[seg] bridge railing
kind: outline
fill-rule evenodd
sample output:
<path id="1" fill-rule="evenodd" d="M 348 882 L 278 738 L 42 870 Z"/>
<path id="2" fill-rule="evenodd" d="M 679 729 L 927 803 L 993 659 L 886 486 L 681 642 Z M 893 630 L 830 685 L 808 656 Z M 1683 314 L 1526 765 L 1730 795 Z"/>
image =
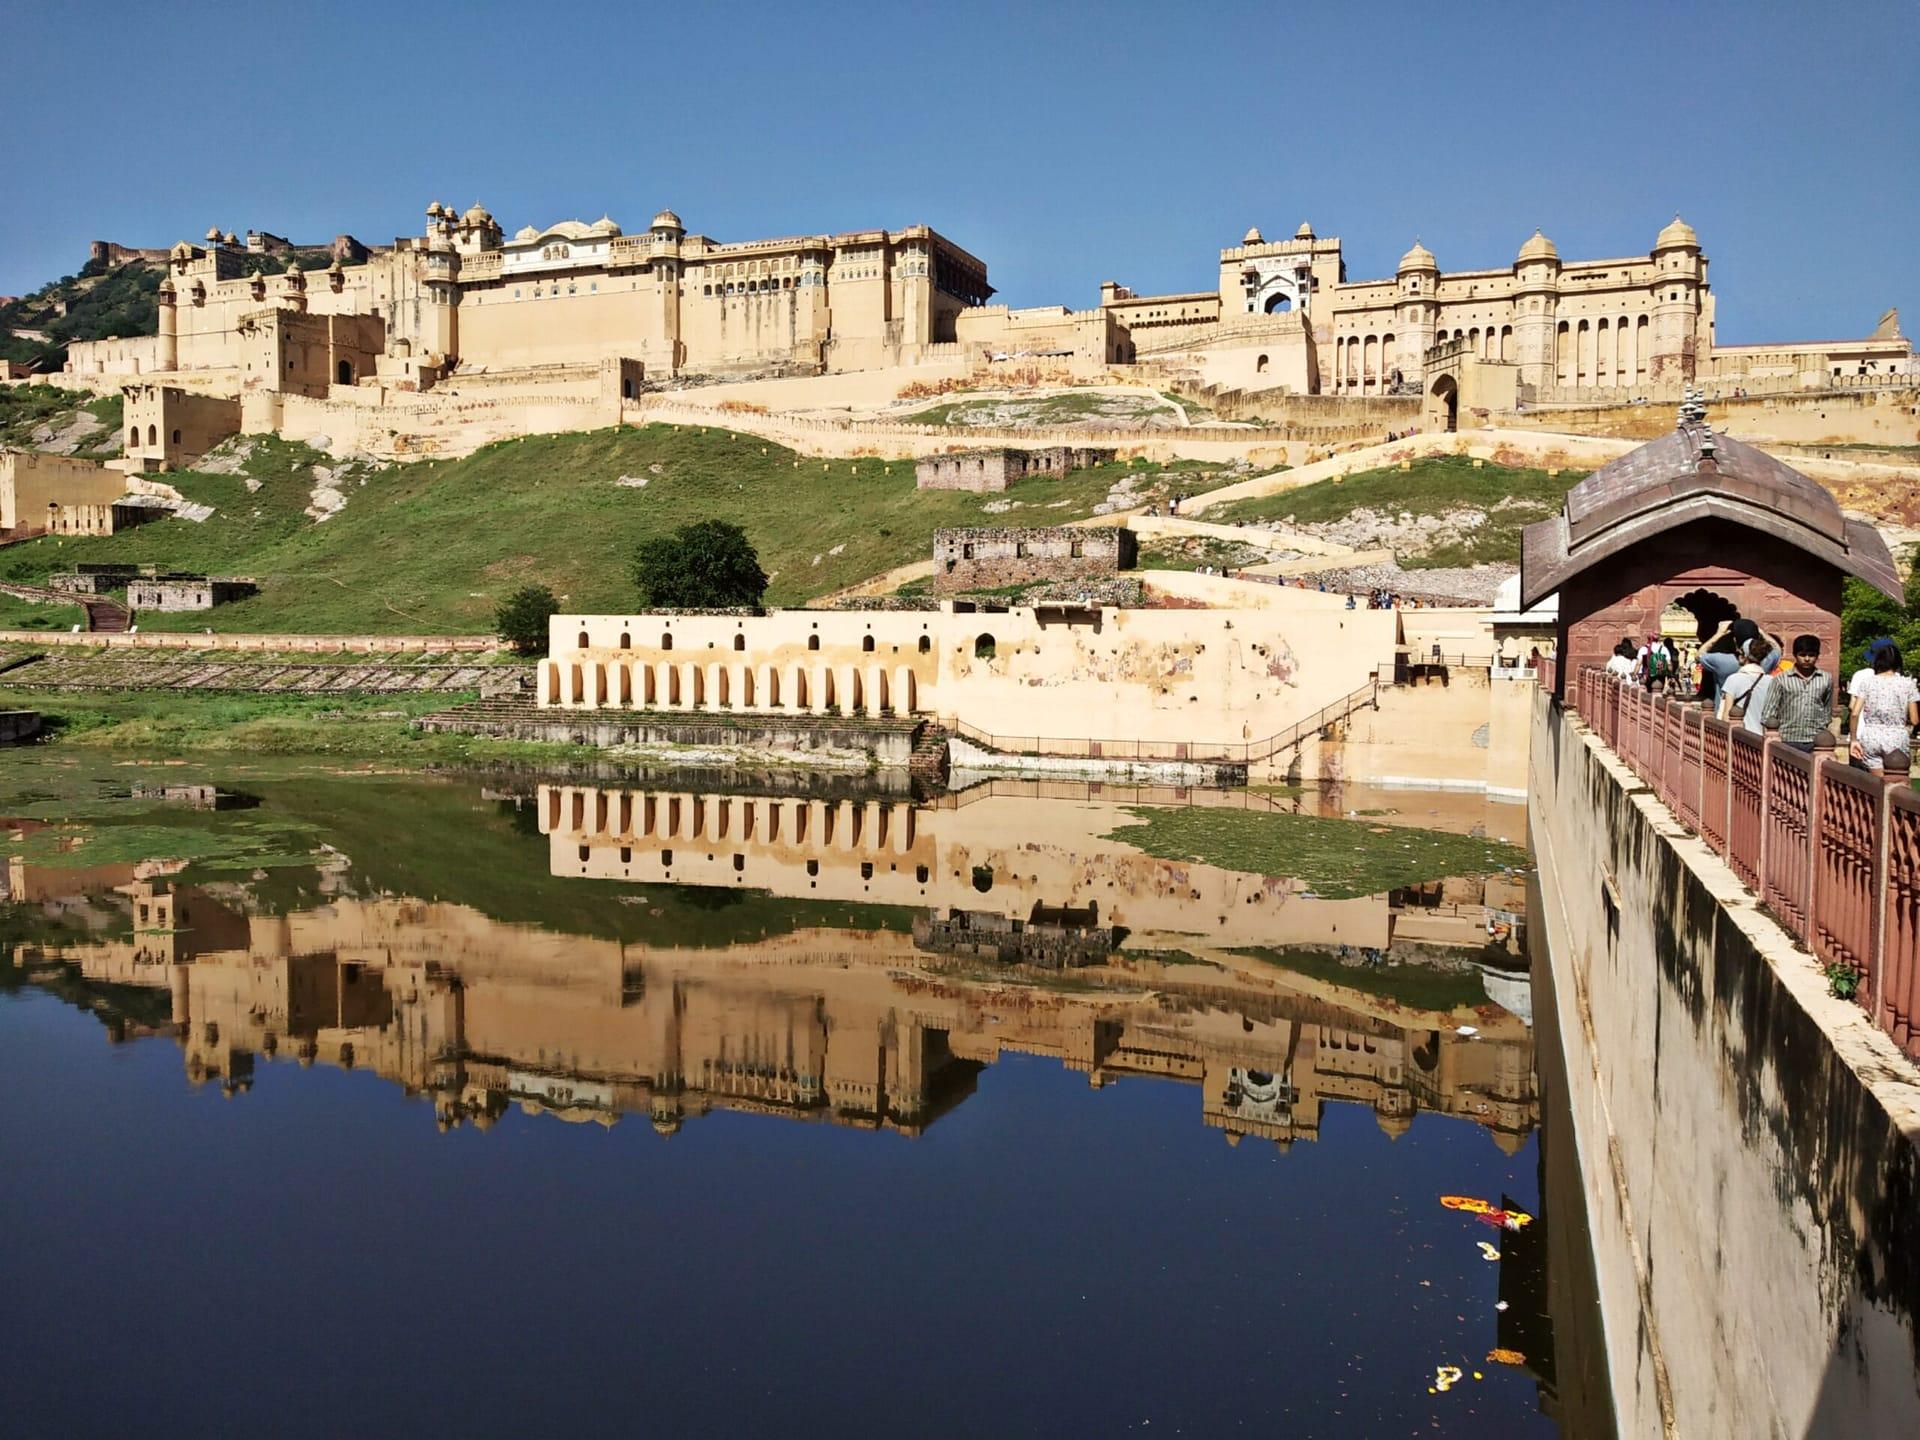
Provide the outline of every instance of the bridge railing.
<path id="1" fill-rule="evenodd" d="M 1871 1017 L 1909 1056 L 1920 1060 L 1920 796 L 1901 774 L 1891 782 L 1832 758 L 1831 751 L 1802 752 L 1770 735 L 1763 739 L 1741 724 L 1719 721 L 1702 710 L 1588 667 L 1567 686 L 1567 703 L 1602 741 L 1725 862 L 1780 924 L 1824 966 L 1851 971 L 1858 981 L 1856 996 Z"/>

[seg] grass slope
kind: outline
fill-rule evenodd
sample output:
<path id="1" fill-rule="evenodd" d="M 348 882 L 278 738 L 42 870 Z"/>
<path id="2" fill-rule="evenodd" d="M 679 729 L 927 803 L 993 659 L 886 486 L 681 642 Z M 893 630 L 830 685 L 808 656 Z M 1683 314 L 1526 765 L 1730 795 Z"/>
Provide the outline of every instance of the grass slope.
<path id="1" fill-rule="evenodd" d="M 0 551 L 0 578 L 35 583 L 78 562 L 148 563 L 189 570 L 253 575 L 263 593 L 204 614 L 141 616 L 142 628 L 330 633 L 479 633 L 489 631 L 499 598 L 523 582 L 547 582 L 573 611 L 618 613 L 638 604 L 627 570 L 638 542 L 695 520 L 717 518 L 743 524 L 772 580 L 769 603 L 795 605 L 928 555 L 936 527 L 973 524 L 1053 524 L 1090 515 L 1120 477 L 1132 474 L 1144 496 L 1154 486 L 1191 490 L 1201 483 L 1198 469 L 1115 463 L 1022 482 L 1005 497 L 914 489 L 913 463 L 808 459 L 764 440 L 715 429 L 659 425 L 503 441 L 463 459 L 387 467 L 349 485 L 346 509 L 322 524 L 305 518 L 317 452 L 271 437 L 257 443 L 241 475 L 174 474 L 164 477 L 189 498 L 217 507 L 202 525 L 170 519 L 109 537 L 37 541 Z M 986 510 L 995 500 L 1019 502 L 1011 511 Z"/>
<path id="2" fill-rule="evenodd" d="M 1454 510 L 1479 510 L 1486 521 L 1464 538 L 1398 557 L 1408 568 L 1432 568 L 1518 561 L 1521 528 L 1558 511 L 1568 490 L 1585 476 L 1567 471 L 1551 476 L 1546 470 L 1485 464 L 1477 468 L 1469 457 L 1445 456 L 1415 460 L 1405 472 L 1395 467 L 1360 472 L 1342 479 L 1322 481 L 1277 494 L 1232 502 L 1207 511 L 1202 518 L 1217 523 L 1280 521 L 1308 525 L 1341 520 L 1357 509 L 1370 509 L 1389 516 L 1438 517 Z"/>

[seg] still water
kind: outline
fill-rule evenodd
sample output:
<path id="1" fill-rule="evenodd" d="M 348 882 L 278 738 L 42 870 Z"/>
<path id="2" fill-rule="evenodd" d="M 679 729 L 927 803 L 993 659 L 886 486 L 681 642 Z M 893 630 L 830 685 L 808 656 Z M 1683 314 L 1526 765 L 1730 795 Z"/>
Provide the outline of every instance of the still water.
<path id="1" fill-rule="evenodd" d="M 1332 896 L 1298 880 L 1146 855 L 1110 832 L 1158 808 L 1289 804 L 1259 797 L 1002 784 L 937 801 L 764 781 L 646 777 L 567 785 L 258 767 L 80 766 L 40 755 L 0 770 L 6 873 L 0 918 L 0 1334 L 6 1338 L 6 1434 L 528 1435 L 1560 1435 L 1564 1410 L 1554 1321 L 1572 1304 L 1551 1255 L 1584 1250 L 1544 1186 L 1521 874 L 1422 876 L 1385 894 Z M 1516 1231 L 1440 1201 L 1458 1195 L 1531 1217 Z M 1354 825 L 1377 841 L 1396 816 Z"/>

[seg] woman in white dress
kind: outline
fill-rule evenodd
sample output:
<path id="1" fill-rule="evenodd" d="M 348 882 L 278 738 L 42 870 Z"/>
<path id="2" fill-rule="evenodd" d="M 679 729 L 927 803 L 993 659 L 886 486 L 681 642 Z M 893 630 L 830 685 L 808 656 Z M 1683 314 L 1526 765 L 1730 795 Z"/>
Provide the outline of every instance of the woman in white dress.
<path id="1" fill-rule="evenodd" d="M 1900 669 L 1901 659 L 1898 649 L 1889 642 L 1872 655 L 1873 674 L 1855 682 L 1851 704 L 1851 761 L 1857 766 L 1877 773 L 1883 770 L 1888 757 L 1897 757 L 1901 767 L 1906 766 L 1912 728 L 1920 721 L 1920 687 Z"/>

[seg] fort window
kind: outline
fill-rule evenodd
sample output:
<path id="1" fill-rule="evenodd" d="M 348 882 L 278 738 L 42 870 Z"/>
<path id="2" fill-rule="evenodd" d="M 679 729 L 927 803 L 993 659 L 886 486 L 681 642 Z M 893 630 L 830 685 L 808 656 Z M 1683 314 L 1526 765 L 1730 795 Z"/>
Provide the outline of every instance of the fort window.
<path id="1" fill-rule="evenodd" d="M 671 867 L 673 860 L 673 850 L 664 848 L 661 852 L 661 860 L 664 867 Z"/>
<path id="2" fill-rule="evenodd" d="M 620 848 L 620 860 L 623 865 L 630 864 L 632 857 L 632 847 L 624 846 Z"/>
<path id="3" fill-rule="evenodd" d="M 1257 357 L 1256 364 L 1256 373 L 1266 373 L 1269 365 L 1269 358 L 1267 354 L 1262 354 Z"/>
<path id="4" fill-rule="evenodd" d="M 931 647 L 931 641 L 929 636 L 923 634 L 919 639 L 917 648 L 919 653 L 924 654 L 930 653 Z"/>
<path id="5" fill-rule="evenodd" d="M 139 433 L 137 425 L 129 428 L 127 446 L 137 448 L 139 444 Z"/>
<path id="6" fill-rule="evenodd" d="M 585 845 L 580 845 L 577 849 L 578 858 L 580 862 L 585 863 L 590 859 L 591 852 L 589 846 Z"/>
<path id="7" fill-rule="evenodd" d="M 976 639 L 974 646 L 974 654 L 976 658 L 991 660 L 995 657 L 997 650 L 995 638 L 992 634 L 981 634 Z"/>
<path id="8" fill-rule="evenodd" d="M 337 383 L 350 386 L 353 382 L 353 372 L 352 363 L 347 360 L 340 360 L 337 366 Z"/>
<path id="9" fill-rule="evenodd" d="M 670 651 L 673 647 L 673 636 L 669 633 L 663 633 L 660 648 L 665 651 Z"/>
<path id="10" fill-rule="evenodd" d="M 147 442 L 149 446 L 157 445 L 157 427 L 151 424 L 149 424 L 147 434 Z"/>
<path id="11" fill-rule="evenodd" d="M 863 637 L 862 642 L 862 651 L 866 653 L 872 653 L 875 649 L 875 638 L 870 634 Z"/>
<path id="12" fill-rule="evenodd" d="M 744 634 L 736 634 L 733 638 L 732 648 L 736 651 L 745 651 L 746 645 Z"/>
<path id="13" fill-rule="evenodd" d="M 578 633 L 578 643 L 577 648 L 584 649 L 590 647 L 590 640 L 588 632 L 584 629 Z"/>
<path id="14" fill-rule="evenodd" d="M 819 861 L 810 859 L 807 863 L 807 872 L 809 876 L 817 876 L 819 872 Z"/>
<path id="15" fill-rule="evenodd" d="M 622 651 L 631 649 L 631 638 L 630 633 L 623 632 L 620 638 L 619 647 Z"/>
<path id="16" fill-rule="evenodd" d="M 171 443 L 177 445 L 181 443 L 182 437 L 182 431 L 177 428 L 171 431 Z"/>
<path id="17" fill-rule="evenodd" d="M 808 651 L 818 651 L 820 648 L 820 637 L 816 634 L 808 636 L 807 645 Z"/>
<path id="18" fill-rule="evenodd" d="M 745 856 L 741 853 L 735 853 L 732 857 L 732 865 L 735 872 L 740 873 L 744 871 L 745 865 Z"/>

